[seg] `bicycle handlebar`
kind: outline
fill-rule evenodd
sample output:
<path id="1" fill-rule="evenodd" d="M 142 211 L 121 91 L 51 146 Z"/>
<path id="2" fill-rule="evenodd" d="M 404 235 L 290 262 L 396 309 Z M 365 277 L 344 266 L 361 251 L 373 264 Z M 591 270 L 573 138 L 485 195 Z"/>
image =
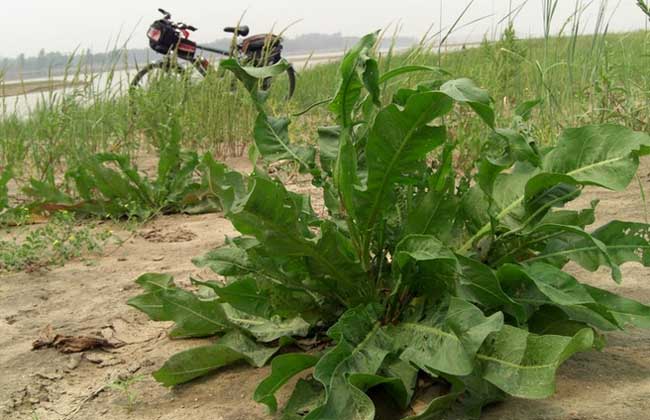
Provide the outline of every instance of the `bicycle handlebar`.
<path id="1" fill-rule="evenodd" d="M 198 30 L 198 28 L 194 27 L 195 26 L 184 24 L 186 23 L 176 22 L 176 23 L 171 21 L 171 13 L 170 13 L 165 10 L 159 7 L 158 11 L 162 14 L 164 15 L 164 19 L 170 21 L 171 25 L 176 29 L 183 31 L 184 30 L 191 31 L 193 32 Z"/>
<path id="2" fill-rule="evenodd" d="M 162 14 L 164 15 L 165 19 L 169 19 L 171 18 L 171 14 L 163 9 L 161 8 L 159 8 L 158 11 Z"/>

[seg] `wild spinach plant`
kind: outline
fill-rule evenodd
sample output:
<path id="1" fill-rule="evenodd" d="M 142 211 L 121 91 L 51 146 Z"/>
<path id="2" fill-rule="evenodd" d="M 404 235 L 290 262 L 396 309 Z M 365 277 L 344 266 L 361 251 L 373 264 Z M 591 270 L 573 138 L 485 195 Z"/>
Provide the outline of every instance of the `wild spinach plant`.
<path id="1" fill-rule="evenodd" d="M 410 419 L 478 418 L 484 405 L 512 396 L 537 399 L 554 394 L 556 369 L 573 354 L 604 346 L 602 331 L 620 330 L 627 326 L 650 327 L 650 307 L 578 281 L 562 268 L 571 261 L 591 271 L 608 266 L 614 281 L 621 282 L 620 264 L 633 261 L 650 267 L 649 225 L 618 221 L 593 229 L 595 203 L 583 210 L 570 210 L 562 207 L 578 197 L 586 186 L 622 191 L 635 176 L 640 156 L 650 152 L 649 136 L 610 124 L 565 130 L 554 147 L 539 149 L 524 127 L 535 101 L 522 104 L 515 128 L 498 129 L 489 95 L 467 79 L 437 80 L 398 90 L 390 99 L 382 96 L 382 88 L 411 72 L 441 73 L 423 66 L 401 67 L 380 76 L 372 51 L 377 38 L 373 33 L 348 52 L 340 66 L 340 86 L 329 106 L 337 125 L 320 129 L 318 148 L 290 142 L 288 131 L 290 120 L 269 115 L 257 83 L 271 72 L 280 71 L 284 63 L 263 70 L 242 68 L 232 61 L 223 64 L 242 80 L 260 109 L 254 132 L 256 155 L 267 162 L 292 161 L 313 177 L 314 186 L 321 190 L 328 216 L 317 216 L 308 196 L 292 192 L 258 166 L 248 178 L 219 166 L 213 179 L 227 217 L 241 234 L 194 262 L 222 276 L 226 281 L 195 282 L 198 294 L 176 287 L 170 275 L 145 274 L 136 281 L 147 292 L 128 302 L 157 321 L 174 321 L 171 338 L 221 336 L 216 343 L 175 354 L 153 376 L 166 387 L 184 383 L 241 360 L 259 368 L 271 361 L 272 373 L 257 387 L 253 399 L 277 410 L 275 392 L 295 375 L 304 374 L 284 408 L 284 419 L 374 419 L 375 407 L 367 391 L 381 388 Z M 453 113 L 459 107 L 469 107 L 487 124 L 483 151 L 469 180 L 454 171 L 455 139 L 443 123 L 466 113 Z M 449 385 L 448 392 L 432 400 L 423 413 L 408 413 L 421 376 Z M 286 352 L 305 347 L 307 352 Z"/>
<path id="2" fill-rule="evenodd" d="M 64 211 L 84 216 L 119 219 L 126 218 L 146 219 L 160 214 L 183 213 L 200 213 L 220 211 L 221 205 L 218 198 L 211 191 L 211 173 L 218 166 L 210 154 L 200 157 L 195 151 L 181 149 L 182 130 L 179 121 L 172 116 L 167 123 L 159 125 L 157 138 L 161 139 L 158 154 L 158 164 L 154 178 L 143 175 L 127 155 L 112 153 L 97 153 L 81 159 L 71 165 L 65 174 L 65 186 L 56 185 L 53 174 L 44 181 L 33 179 L 22 190 L 31 199 L 27 204 L 12 208 L 7 198 L 6 185 L 11 177 L 10 170 L 0 175 L 0 222 L 11 224 L 18 215 L 27 214 L 52 213 Z"/>

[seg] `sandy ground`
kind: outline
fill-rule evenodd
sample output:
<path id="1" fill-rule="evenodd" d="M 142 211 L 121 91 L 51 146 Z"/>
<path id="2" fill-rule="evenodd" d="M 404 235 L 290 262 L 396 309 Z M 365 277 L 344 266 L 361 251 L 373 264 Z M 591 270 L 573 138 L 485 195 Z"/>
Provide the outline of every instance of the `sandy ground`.
<path id="1" fill-rule="evenodd" d="M 0 279 L 0 419 L 135 419 L 252 420 L 273 418 L 264 408 L 250 400 L 255 386 L 268 372 L 268 368 L 257 370 L 242 366 L 225 369 L 216 375 L 173 389 L 161 387 L 149 375 L 171 355 L 210 340 L 172 341 L 165 336 L 168 325 L 149 321 L 146 316 L 126 305 L 126 301 L 140 292 L 132 281 L 144 272 L 166 272 L 174 274 L 179 285 L 189 285 L 189 274 L 210 276 L 191 264 L 191 258 L 223 243 L 225 236 L 235 234 L 231 224 L 219 215 L 160 217 L 140 228 L 123 246 L 95 259 L 93 264 L 74 262 L 41 274 L 3 274 Z M 614 333 L 607 336 L 609 344 L 605 351 L 581 354 L 566 363 L 559 372 L 557 396 L 543 401 L 511 400 L 487 409 L 484 418 L 490 420 L 642 420 L 650 417 L 650 331 L 632 330 L 627 333 Z M 32 350 L 32 343 L 48 324 L 58 333 L 73 335 L 100 334 L 127 344 L 113 350 L 95 350 L 73 355 L 64 355 L 53 349 Z M 646 303 L 650 303 L 650 285 L 647 281 L 650 270 L 636 265 L 624 267 L 625 283 L 617 288 L 605 270 L 592 274 L 572 267 L 573 272 L 588 283 L 613 290 Z M 616 218 L 642 221 L 645 216 L 637 185 L 633 184 L 627 192 L 602 194 L 598 217 L 600 223 Z M 129 389 L 137 398 L 129 409 L 125 393 L 105 387 L 117 379 L 142 375 Z M 647 190 L 650 186 L 650 161 L 645 161 L 639 174 Z M 578 204 L 585 206 L 596 196 L 588 190 Z"/>

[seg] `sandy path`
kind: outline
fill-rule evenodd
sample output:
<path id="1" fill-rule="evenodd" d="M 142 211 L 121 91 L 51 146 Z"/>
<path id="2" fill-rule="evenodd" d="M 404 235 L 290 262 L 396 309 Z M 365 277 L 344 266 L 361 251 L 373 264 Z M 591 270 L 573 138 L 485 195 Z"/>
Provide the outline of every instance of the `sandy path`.
<path id="1" fill-rule="evenodd" d="M 166 325 L 149 321 L 145 316 L 126 305 L 127 299 L 140 293 L 132 281 L 143 272 L 168 272 L 174 274 L 181 285 L 189 285 L 188 274 L 207 275 L 192 265 L 190 259 L 222 243 L 225 235 L 234 235 L 231 224 L 218 215 L 188 216 L 160 217 L 142 228 L 125 245 L 109 255 L 99 258 L 90 267 L 78 261 L 42 274 L 4 274 L 0 282 L 0 419 L 135 419 L 252 420 L 268 418 L 265 408 L 252 402 L 251 397 L 256 384 L 267 374 L 268 369 L 254 370 L 243 366 L 223 370 L 220 374 L 171 390 L 159 386 L 149 375 L 172 354 L 207 340 L 172 342 L 165 337 Z M 594 352 L 578 355 L 561 368 L 558 378 L 558 394 L 553 398 L 542 401 L 512 400 L 488 409 L 484 418 L 491 420 L 638 420 L 650 418 L 650 331 L 632 330 L 628 334 L 616 333 L 607 335 L 609 345 L 603 353 Z M 86 352 L 83 357 L 64 355 L 50 349 L 31 352 L 31 344 L 48 323 L 57 331 L 73 335 L 100 332 L 124 341 L 127 345 L 116 350 Z M 593 274 L 574 268 L 572 272 L 589 282 L 650 304 L 650 284 L 647 280 L 650 270 L 636 265 L 624 267 L 625 283 L 617 288 L 605 270 Z M 635 183 L 627 192 L 602 194 L 598 217 L 600 223 L 613 219 L 643 220 L 643 207 Z M 131 412 L 126 410 L 126 397 L 115 389 L 96 392 L 119 376 L 141 375 L 144 379 L 131 387 L 138 398 Z M 646 188 L 650 187 L 650 162 L 646 161 L 640 174 Z M 595 196 L 587 191 L 578 203 L 584 206 Z M 157 235 L 145 235 L 155 230 Z"/>

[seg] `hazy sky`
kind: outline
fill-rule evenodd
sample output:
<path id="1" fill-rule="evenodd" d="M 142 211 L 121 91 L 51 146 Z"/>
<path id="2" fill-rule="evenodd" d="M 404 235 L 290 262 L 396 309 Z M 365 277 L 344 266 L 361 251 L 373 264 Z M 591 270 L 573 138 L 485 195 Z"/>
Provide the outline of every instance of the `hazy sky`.
<path id="1" fill-rule="evenodd" d="M 402 35 L 421 36 L 432 23 L 439 29 L 441 1 L 443 27 L 453 22 L 469 0 L 240 0 L 186 0 L 182 1 L 162 0 L 2 0 L 2 22 L 0 36 L 4 41 L 0 51 L 0 56 L 11 57 L 23 52 L 32 56 L 40 50 L 68 52 L 78 47 L 102 51 L 119 36 L 122 43 L 130 36 L 129 47 L 142 47 L 146 45 L 145 29 L 159 15 L 156 9 L 162 7 L 170 11 L 174 18 L 192 24 L 200 29 L 193 38 L 201 43 L 222 36 L 221 27 L 236 23 L 241 13 L 248 10 L 243 24 L 249 24 L 254 32 L 265 32 L 275 25 L 278 29 L 300 19 L 288 32 L 288 36 L 311 32 L 340 33 L 347 35 L 360 35 L 399 21 L 403 24 Z M 464 22 L 494 13 L 494 16 L 461 31 L 456 35 L 456 39 L 467 40 L 479 39 L 507 13 L 510 0 L 476 0 L 470 13 L 464 17 Z M 636 7 L 635 0 L 609 0 L 608 5 L 610 12 L 619 4 L 611 24 L 612 30 L 618 31 L 644 28 L 646 20 Z M 515 22 L 520 35 L 539 35 L 542 31 L 542 0 L 529 0 Z M 559 28 L 575 6 L 575 0 L 560 0 L 555 26 Z M 593 27 L 597 8 L 593 5 L 586 15 L 587 30 Z M 512 0 L 513 5 L 518 5 L 523 0 Z"/>

